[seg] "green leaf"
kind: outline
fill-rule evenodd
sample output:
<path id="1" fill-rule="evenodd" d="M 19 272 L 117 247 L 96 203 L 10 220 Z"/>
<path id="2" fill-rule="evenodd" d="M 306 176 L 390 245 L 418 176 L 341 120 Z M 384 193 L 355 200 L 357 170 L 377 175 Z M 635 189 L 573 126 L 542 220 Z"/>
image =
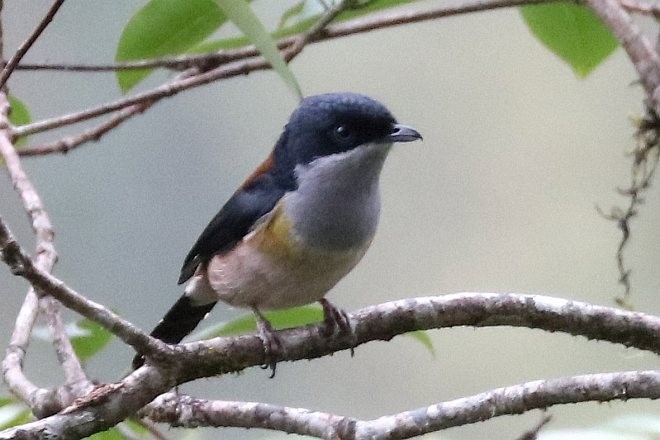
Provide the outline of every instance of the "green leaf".
<path id="1" fill-rule="evenodd" d="M 402 336 L 407 336 L 412 338 L 416 340 L 421 343 L 424 347 L 428 349 L 432 356 L 435 357 L 436 353 L 433 343 L 427 332 L 422 330 L 419 330 L 406 333 Z"/>
<path id="2" fill-rule="evenodd" d="M 22 404 L 9 401 L 3 405 L 0 405 L 0 431 L 11 427 L 26 423 L 31 417 L 31 411 Z"/>
<path id="3" fill-rule="evenodd" d="M 83 319 L 73 324 L 72 328 L 68 328 L 66 332 L 70 335 L 72 345 L 77 356 L 83 361 L 90 358 L 104 348 L 112 338 L 112 334 L 107 330 L 91 320 Z"/>
<path id="4" fill-rule="evenodd" d="M 545 46 L 570 65 L 578 77 L 584 78 L 617 48 L 618 42 L 609 30 L 591 10 L 583 6 L 570 3 L 553 3 L 549 4 L 521 6 L 520 10 L 524 20 L 531 31 Z"/>
<path id="5" fill-rule="evenodd" d="M 10 123 L 15 126 L 18 126 L 27 124 L 31 121 L 31 117 L 28 109 L 23 102 L 11 95 L 8 98 L 11 108 L 11 112 L 9 118 Z M 27 141 L 27 137 L 22 137 L 17 141 L 15 145 L 18 146 L 24 145 Z"/>
<path id="6" fill-rule="evenodd" d="M 146 59 L 178 54 L 182 53 L 198 44 L 220 27 L 226 21 L 226 17 L 221 11 L 214 0 L 151 0 L 132 17 L 124 28 L 120 37 L 115 58 L 117 62 L 132 60 Z M 120 71 L 116 75 L 122 92 L 126 92 L 151 73 L 151 69 L 140 70 Z"/>
<path id="7" fill-rule="evenodd" d="M 245 36 L 247 36 L 273 68 L 298 97 L 302 97 L 302 93 L 299 85 L 295 77 L 284 60 L 274 40 L 268 32 L 245 0 L 215 0 L 220 8 L 233 24 L 237 26 Z"/>
<path id="8" fill-rule="evenodd" d="M 301 306 L 301 307 L 265 312 L 264 315 L 269 321 L 275 329 L 282 329 L 302 326 L 322 321 L 324 317 L 322 308 L 315 306 Z M 229 336 L 248 333 L 256 331 L 256 320 L 253 314 L 247 314 L 239 317 L 228 322 L 212 325 L 192 335 L 189 339 L 196 340 L 207 339 L 215 337 Z M 426 331 L 419 330 L 407 333 L 403 335 L 411 337 L 419 342 L 424 346 L 435 356 L 435 350 L 432 342 Z"/>

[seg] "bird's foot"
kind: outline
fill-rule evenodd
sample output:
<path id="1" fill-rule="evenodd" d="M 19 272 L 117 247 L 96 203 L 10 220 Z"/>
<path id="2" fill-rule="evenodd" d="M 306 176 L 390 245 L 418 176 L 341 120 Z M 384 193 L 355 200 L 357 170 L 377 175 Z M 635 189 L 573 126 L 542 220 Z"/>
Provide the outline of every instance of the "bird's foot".
<path id="1" fill-rule="evenodd" d="M 258 335 L 262 342 L 264 350 L 265 363 L 260 367 L 263 369 L 270 369 L 271 371 L 269 378 L 274 378 L 276 371 L 276 360 L 283 351 L 283 346 L 279 337 L 268 320 L 264 317 L 258 309 L 253 308 L 256 318 Z"/>
<path id="2" fill-rule="evenodd" d="M 347 313 L 342 309 L 337 308 L 325 298 L 322 298 L 319 302 L 322 306 L 324 314 L 324 328 L 322 332 L 323 336 L 328 337 L 335 333 L 335 329 L 338 329 L 339 334 L 350 337 L 352 344 L 350 349 L 351 357 L 354 357 L 354 348 L 357 344 L 355 335 L 350 324 L 350 320 Z"/>

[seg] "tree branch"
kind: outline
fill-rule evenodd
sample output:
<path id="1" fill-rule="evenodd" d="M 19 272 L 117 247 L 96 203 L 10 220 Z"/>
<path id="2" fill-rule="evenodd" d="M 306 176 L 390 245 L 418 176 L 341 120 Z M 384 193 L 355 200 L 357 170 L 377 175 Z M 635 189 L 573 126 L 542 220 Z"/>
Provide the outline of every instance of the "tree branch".
<path id="1" fill-rule="evenodd" d="M 316 358 L 374 340 L 388 340 L 397 335 L 416 330 L 469 325 L 477 327 L 504 325 L 537 328 L 552 331 L 558 331 L 621 344 L 660 354 L 660 317 L 556 298 L 534 295 L 475 293 L 457 294 L 395 301 L 359 310 L 349 316 L 355 338 L 342 335 L 324 336 L 323 323 L 277 332 L 283 348 L 276 361 L 291 361 Z M 168 365 L 149 362 L 116 384 L 105 385 L 61 413 L 21 427 L 21 433 L 32 439 L 30 433 L 42 435 L 62 435 L 66 438 L 80 438 L 110 427 L 137 411 L 156 397 L 177 384 L 203 377 L 210 377 L 263 364 L 265 360 L 262 341 L 256 335 L 212 339 L 172 346 L 176 354 Z M 0 439 L 12 437 L 16 430 L 0 432 Z M 658 372 L 651 372 L 651 384 L 655 387 Z M 633 397 L 626 388 L 626 396 Z"/>
<path id="2" fill-rule="evenodd" d="M 277 362 L 316 358 L 353 347 L 373 340 L 389 340 L 395 336 L 412 331 L 460 326 L 484 327 L 507 326 L 535 328 L 553 332 L 559 331 L 596 340 L 603 340 L 660 354 L 660 317 L 575 301 L 537 295 L 478 293 L 461 293 L 432 297 L 412 298 L 390 302 L 366 308 L 349 315 L 353 332 L 352 338 L 341 337 L 329 338 L 323 336 L 322 326 L 315 325 L 279 331 L 279 335 L 285 349 L 272 360 Z M 180 382 L 238 371 L 249 366 L 262 365 L 265 361 L 261 340 L 255 336 L 241 338 L 239 343 L 231 338 L 215 338 L 210 340 L 192 342 L 175 346 L 181 365 L 195 365 L 195 368 L 181 368 Z"/>
<path id="3" fill-rule="evenodd" d="M 307 409 L 286 407 L 264 403 L 256 402 L 225 401 L 198 399 L 190 396 L 173 393 L 168 393 L 160 396 L 138 413 L 156 422 L 167 423 L 174 427 L 194 428 L 199 427 L 227 427 L 268 429 L 287 433 L 311 436 L 321 438 L 334 438 L 337 427 L 354 423 L 353 419 L 328 413 L 313 411 Z"/>
<path id="4" fill-rule="evenodd" d="M 505 415 L 521 414 L 534 409 L 543 409 L 556 405 L 594 401 L 601 402 L 639 398 L 660 399 L 660 371 L 631 371 L 625 372 L 595 374 L 534 381 L 496 389 L 482 393 L 368 421 L 326 413 L 255 402 L 242 402 L 199 399 L 174 393 L 161 395 L 139 413 L 157 422 L 164 422 L 176 427 L 230 427 L 267 429 L 327 439 L 365 439 L 380 440 L 409 438 L 454 427 L 466 425 Z M 537 430 L 550 419 L 546 418 Z"/>
<path id="5" fill-rule="evenodd" d="M 0 73 L 0 88 L 1 90 L 18 64 L 23 57 L 52 20 L 54 16 L 65 0 L 55 0 L 51 6 L 47 13 L 34 30 L 27 40 L 23 42 Z"/>

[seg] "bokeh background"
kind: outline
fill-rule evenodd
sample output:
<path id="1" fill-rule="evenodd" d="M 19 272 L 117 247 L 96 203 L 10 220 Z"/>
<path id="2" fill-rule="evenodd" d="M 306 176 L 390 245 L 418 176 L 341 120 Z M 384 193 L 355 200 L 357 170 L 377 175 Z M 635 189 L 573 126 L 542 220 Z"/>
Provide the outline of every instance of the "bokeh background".
<path id="1" fill-rule="evenodd" d="M 388 29 L 312 45 L 291 64 L 305 94 L 349 90 L 368 94 L 386 103 L 399 119 L 424 133 L 424 142 L 397 146 L 389 158 L 382 177 L 383 207 L 379 233 L 362 263 L 334 289 L 329 298 L 348 310 L 404 297 L 466 291 L 539 293 L 609 305 L 621 291 L 614 256 L 621 233 L 594 210 L 627 203 L 614 189 L 628 184 L 633 130 L 629 117 L 640 114 L 642 97 L 633 68 L 620 48 L 586 80 L 579 80 L 569 68 L 532 38 L 515 8 L 474 14 Z M 198 88 L 163 101 L 110 134 L 67 155 L 25 159 L 24 164 L 45 203 L 56 229 L 60 260 L 54 273 L 80 292 L 104 304 L 145 329 L 150 329 L 182 291 L 175 285 L 182 259 L 204 226 L 253 167 L 268 154 L 297 100 L 273 72 L 260 72 Z M 358 347 L 354 358 L 343 352 L 324 359 L 280 365 L 275 380 L 258 367 L 237 375 L 199 381 L 181 388 L 187 393 L 221 399 L 254 400 L 371 418 L 529 380 L 595 372 L 658 368 L 658 356 L 609 344 L 535 330 L 502 328 L 431 330 L 436 357 L 418 343 L 402 337 Z M 111 62 L 122 27 L 145 1 L 90 2 L 70 0 L 27 56 L 26 62 Z M 17 72 L 10 81 L 11 92 L 29 106 L 34 120 L 83 109 L 120 96 L 113 74 L 33 73 Z M 633 221 L 633 238 L 625 254 L 631 268 L 636 309 L 660 314 L 659 237 L 660 193 L 652 187 L 638 218 Z M 552 429 L 587 426 L 627 413 L 660 413 L 659 402 L 634 401 L 550 408 Z M 536 412 L 449 430 L 436 437 L 447 439 L 512 439 L 537 422 L 541 416 Z M 5 53 L 12 53 L 45 12 L 49 2 L 4 1 Z M 27 284 L 0 269 L 0 340 L 7 341 Z M 22 207 L 7 178 L 0 179 L 0 212 L 26 249 L 33 250 L 33 238 Z M 133 352 L 117 341 L 86 366 L 92 378 L 115 381 L 128 367 Z M 49 344 L 35 340 L 27 356 L 27 374 L 42 386 L 55 385 L 62 379 Z M 253 439 L 273 436 L 265 431 L 225 430 L 205 432 L 207 438 Z M 279 12 L 292 2 L 254 2 L 254 7 L 267 23 L 276 24 Z M 229 320 L 243 312 L 220 305 L 212 314 L 212 321 Z M 139 87 L 146 89 L 166 80 L 168 73 L 159 73 Z M 31 137 L 34 142 L 54 139 L 52 134 Z"/>

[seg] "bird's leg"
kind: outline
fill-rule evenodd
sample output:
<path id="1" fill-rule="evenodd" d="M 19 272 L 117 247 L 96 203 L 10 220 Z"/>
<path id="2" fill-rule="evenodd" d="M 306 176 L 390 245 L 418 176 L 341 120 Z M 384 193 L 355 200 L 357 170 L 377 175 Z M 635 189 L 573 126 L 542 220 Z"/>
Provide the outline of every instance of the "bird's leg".
<path id="1" fill-rule="evenodd" d="M 319 302 L 322 306 L 324 314 L 324 327 L 323 334 L 327 337 L 333 334 L 336 327 L 338 329 L 340 334 L 348 335 L 352 338 L 353 345 L 350 350 L 353 357 L 354 353 L 354 345 L 356 345 L 355 336 L 351 327 L 347 313 L 342 309 L 337 308 L 325 298 L 322 298 Z"/>
<path id="2" fill-rule="evenodd" d="M 276 367 L 276 363 L 275 361 L 276 355 L 282 351 L 282 345 L 280 340 L 275 331 L 270 323 L 256 307 L 252 307 L 253 313 L 255 314 L 257 326 L 258 334 L 262 342 L 264 349 L 266 362 L 262 367 L 263 369 L 270 368 L 271 372 L 270 378 L 275 377 Z"/>

